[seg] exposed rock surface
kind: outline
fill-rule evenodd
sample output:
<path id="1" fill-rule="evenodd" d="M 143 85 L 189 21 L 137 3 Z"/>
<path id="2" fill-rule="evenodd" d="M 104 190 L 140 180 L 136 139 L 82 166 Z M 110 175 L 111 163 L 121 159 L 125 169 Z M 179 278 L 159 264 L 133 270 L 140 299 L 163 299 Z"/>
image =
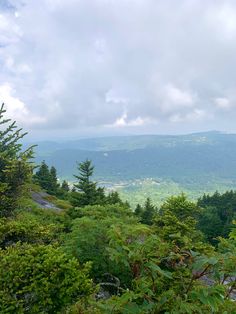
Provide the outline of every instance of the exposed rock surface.
<path id="1" fill-rule="evenodd" d="M 39 205 L 39 207 L 46 209 L 52 209 L 60 211 L 61 209 L 57 207 L 52 203 L 46 199 L 49 195 L 47 193 L 43 192 L 33 192 L 32 191 L 31 196 L 33 200 L 33 201 Z"/>

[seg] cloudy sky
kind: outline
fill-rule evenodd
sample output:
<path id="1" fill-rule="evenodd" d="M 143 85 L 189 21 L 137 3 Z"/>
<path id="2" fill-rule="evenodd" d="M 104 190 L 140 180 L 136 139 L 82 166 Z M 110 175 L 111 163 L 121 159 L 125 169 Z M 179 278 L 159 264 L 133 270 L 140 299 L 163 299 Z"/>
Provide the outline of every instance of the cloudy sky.
<path id="1" fill-rule="evenodd" d="M 236 0 L 230 0 L 90 0 L 0 0 L 0 101 L 6 103 L 8 115 L 17 120 L 33 136 L 41 138 L 97 136 L 119 134 L 157 134 L 172 133 L 176 134 L 210 130 L 218 130 L 236 133 Z"/>

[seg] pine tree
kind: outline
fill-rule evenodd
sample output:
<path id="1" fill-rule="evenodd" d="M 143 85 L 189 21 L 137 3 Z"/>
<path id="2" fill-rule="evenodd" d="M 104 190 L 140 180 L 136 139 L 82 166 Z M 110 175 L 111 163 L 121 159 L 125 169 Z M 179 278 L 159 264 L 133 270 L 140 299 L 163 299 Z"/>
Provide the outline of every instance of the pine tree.
<path id="1" fill-rule="evenodd" d="M 107 199 L 107 203 L 110 204 L 123 204 L 123 203 L 120 197 L 118 192 L 116 191 L 112 191 L 108 194 Z"/>
<path id="2" fill-rule="evenodd" d="M 145 224 L 151 225 L 153 223 L 153 219 L 155 212 L 155 208 L 152 204 L 150 198 L 147 198 L 146 203 L 145 201 L 144 209 L 141 215 L 141 222 Z"/>
<path id="3" fill-rule="evenodd" d="M 107 196 L 106 198 L 104 187 L 99 187 L 97 188 L 96 189 L 95 196 L 95 200 L 94 204 L 100 205 L 104 205 L 106 202 Z"/>
<path id="4" fill-rule="evenodd" d="M 50 179 L 51 181 L 50 175 L 50 171 L 48 165 L 43 161 L 40 166 L 38 170 L 35 174 L 34 177 L 35 182 L 40 185 L 41 188 L 47 191 L 50 189 Z"/>
<path id="5" fill-rule="evenodd" d="M 65 192 L 69 192 L 70 190 L 70 188 L 68 182 L 65 180 L 64 179 L 61 185 L 61 189 Z"/>
<path id="6" fill-rule="evenodd" d="M 57 191 L 59 187 L 58 181 L 56 168 L 53 165 L 50 170 L 50 184 L 49 193 L 52 194 L 56 195 L 57 193 Z"/>
<path id="7" fill-rule="evenodd" d="M 38 171 L 35 173 L 34 178 L 35 182 L 40 185 L 40 187 L 50 194 L 55 195 L 57 195 L 58 190 L 59 186 L 58 181 L 56 168 L 53 166 L 49 169 L 48 165 L 43 161 L 40 166 Z"/>
<path id="8" fill-rule="evenodd" d="M 93 174 L 94 168 L 91 161 L 87 159 L 85 162 L 79 163 L 78 167 L 77 168 L 79 172 L 79 174 L 74 176 L 78 181 L 78 183 L 74 184 L 74 186 L 79 193 L 73 192 L 72 199 L 72 204 L 75 206 L 84 206 L 89 205 L 96 204 L 97 194 L 97 190 L 96 183 L 90 180 Z"/>
<path id="9" fill-rule="evenodd" d="M 3 103 L 0 109 L 0 216 L 7 216 L 11 215 L 14 210 L 17 206 L 19 198 L 21 197 L 24 191 L 24 187 L 26 183 L 30 181 L 33 168 L 33 164 L 29 161 L 32 157 L 33 153 L 33 147 L 31 147 L 25 151 L 22 151 L 22 145 L 18 142 L 28 133 L 22 133 L 22 129 L 17 128 L 15 120 L 13 123 L 10 119 L 5 119 L 4 115 L 6 111 Z"/>
<path id="10" fill-rule="evenodd" d="M 142 213 L 143 213 L 143 209 L 140 204 L 137 204 L 136 208 L 135 209 L 134 213 L 137 217 L 141 217 Z"/>

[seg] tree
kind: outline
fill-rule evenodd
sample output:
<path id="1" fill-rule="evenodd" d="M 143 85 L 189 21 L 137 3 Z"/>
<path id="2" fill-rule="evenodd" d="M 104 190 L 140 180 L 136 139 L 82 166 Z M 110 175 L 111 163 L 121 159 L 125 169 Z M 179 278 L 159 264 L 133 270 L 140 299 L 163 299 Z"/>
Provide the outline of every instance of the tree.
<path id="1" fill-rule="evenodd" d="M 78 192 L 72 192 L 72 197 L 71 201 L 74 206 L 83 206 L 97 204 L 97 201 L 98 197 L 101 197 L 101 194 L 104 194 L 104 191 L 100 189 L 98 191 L 96 182 L 91 181 L 91 178 L 93 174 L 94 168 L 91 161 L 87 159 L 87 160 L 79 164 L 77 168 L 79 172 L 79 174 L 74 176 L 78 181 L 78 183 L 74 184 L 74 186 Z"/>
<path id="2" fill-rule="evenodd" d="M 5 119 L 4 115 L 6 111 L 3 103 L 0 109 L 0 178 L 0 216 L 7 216 L 11 215 L 16 208 L 19 200 L 24 192 L 24 188 L 29 181 L 30 183 L 31 176 L 33 169 L 33 165 L 30 160 L 33 154 L 33 146 L 24 151 L 22 151 L 22 145 L 18 142 L 28 133 L 22 133 L 22 129 L 17 128 L 15 120 L 13 123 L 10 119 Z"/>
<path id="3" fill-rule="evenodd" d="M 173 196 L 166 200 L 162 206 L 161 206 L 160 210 L 154 219 L 154 225 L 158 227 L 158 234 L 162 235 L 162 237 L 171 242 L 178 245 L 180 247 L 192 246 L 192 250 L 194 247 L 193 243 L 197 243 L 202 240 L 203 236 L 201 232 L 196 229 L 197 221 L 196 217 L 199 211 L 199 207 L 194 203 L 188 200 L 185 195 L 182 194 L 178 196 Z"/>
<path id="4" fill-rule="evenodd" d="M 98 205 L 86 206 L 80 209 L 80 217 L 72 220 L 71 232 L 65 235 L 63 246 L 68 254 L 78 258 L 79 261 L 83 263 L 88 261 L 92 261 L 92 269 L 91 267 L 93 277 L 97 281 L 101 280 L 104 273 L 109 273 L 118 277 L 123 282 L 127 282 L 130 277 L 125 268 L 120 265 L 117 267 L 109 258 L 107 248 L 109 245 L 109 240 L 108 233 L 114 225 L 121 225 L 125 224 L 127 227 L 136 223 L 136 221 L 131 210 L 118 204 L 114 204 L 112 205 L 108 204 L 104 206 Z"/>
<path id="5" fill-rule="evenodd" d="M 215 206 L 208 206 L 204 208 L 203 209 L 198 220 L 198 224 L 197 226 L 200 231 L 205 235 L 205 239 L 211 243 L 211 244 L 215 245 L 218 243 L 218 239 L 216 239 L 220 236 L 227 236 L 227 235 L 224 231 L 225 226 L 222 222 L 219 215 L 218 210 Z M 227 225 L 228 229 L 228 234 L 231 226 L 232 228 L 232 224 Z"/>
<path id="6" fill-rule="evenodd" d="M 140 218 L 143 212 L 143 209 L 141 205 L 139 204 L 137 204 L 137 205 L 134 212 L 135 215 Z"/>
<path id="7" fill-rule="evenodd" d="M 168 198 L 166 202 L 161 206 L 160 213 L 162 213 L 165 211 L 170 210 L 176 217 L 182 221 L 186 218 L 191 217 L 197 219 L 201 211 L 200 207 L 193 202 L 188 200 L 185 194 L 182 193 L 182 194 Z"/>
<path id="8" fill-rule="evenodd" d="M 69 192 L 70 190 L 68 182 L 65 180 L 64 179 L 61 185 L 61 189 L 65 192 Z"/>
<path id="9" fill-rule="evenodd" d="M 198 204 L 203 210 L 200 212 L 198 220 L 199 220 L 198 227 L 205 235 L 207 240 L 214 245 L 218 243 L 217 237 L 227 237 L 229 233 L 233 226 L 233 221 L 236 217 L 236 192 L 232 191 L 228 191 L 222 194 L 216 192 L 212 195 L 203 195 L 203 197 L 198 200 Z"/>
<path id="10" fill-rule="evenodd" d="M 150 198 L 147 198 L 147 199 L 144 206 L 143 212 L 141 214 L 141 222 L 145 224 L 151 225 L 153 223 L 153 219 L 155 212 L 156 211 L 155 206 L 152 205 Z"/>
<path id="11" fill-rule="evenodd" d="M 37 184 L 39 184 L 42 189 L 47 190 L 49 189 L 50 183 L 50 173 L 49 168 L 45 161 L 42 161 L 41 165 L 39 167 L 38 172 L 37 170 L 34 176 L 34 180 L 35 180 Z"/>
<path id="12" fill-rule="evenodd" d="M 59 186 L 58 181 L 56 168 L 53 165 L 49 170 L 49 168 L 45 161 L 43 161 L 40 166 L 37 172 L 35 173 L 34 178 L 35 182 L 40 185 L 40 187 L 50 194 L 55 195 L 57 195 L 58 190 Z"/>
<path id="13" fill-rule="evenodd" d="M 55 167 L 53 165 L 50 170 L 50 184 L 51 182 L 50 190 L 50 194 L 57 194 L 57 191 L 59 187 L 57 175 L 57 171 Z"/>
<path id="14" fill-rule="evenodd" d="M 78 181 L 78 183 L 73 185 L 80 191 L 78 192 L 80 192 L 84 193 L 88 198 L 90 196 L 91 192 L 94 192 L 94 190 L 96 187 L 96 183 L 92 182 L 91 180 L 92 174 L 93 176 L 94 167 L 92 164 L 91 160 L 88 160 L 87 158 L 87 160 L 81 163 L 78 164 L 80 165 L 76 168 L 79 170 L 79 175 L 74 175 L 74 176 Z"/>
<path id="15" fill-rule="evenodd" d="M 118 192 L 116 191 L 112 191 L 108 194 L 107 199 L 107 203 L 110 204 L 120 204 L 122 205 L 123 203 L 120 197 Z"/>

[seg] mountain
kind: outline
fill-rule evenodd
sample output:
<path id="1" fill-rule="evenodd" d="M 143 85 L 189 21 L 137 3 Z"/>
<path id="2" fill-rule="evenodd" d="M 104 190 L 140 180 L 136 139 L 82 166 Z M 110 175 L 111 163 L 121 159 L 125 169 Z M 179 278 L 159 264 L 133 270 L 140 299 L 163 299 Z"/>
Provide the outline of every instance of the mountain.
<path id="1" fill-rule="evenodd" d="M 45 152 L 43 153 L 51 152 L 57 149 L 74 149 L 94 151 L 129 150 L 141 149 L 148 148 L 153 148 L 162 146 L 166 147 L 181 144 L 190 143 L 195 144 L 207 142 L 209 143 L 219 140 L 219 137 L 227 137 L 232 136 L 236 139 L 236 134 L 230 135 L 221 133 L 214 131 L 204 133 L 199 133 L 184 135 L 149 135 L 127 136 L 99 137 L 101 138 L 88 138 L 70 141 L 62 142 L 44 141 L 39 143 L 40 153 Z"/>
<path id="2" fill-rule="evenodd" d="M 177 192 L 185 191 L 191 196 L 196 197 L 204 192 L 211 192 L 217 189 L 222 191 L 226 189 L 236 188 L 236 134 L 227 134 L 216 132 L 209 132 L 186 135 L 149 135 L 84 139 L 59 143 L 53 142 L 41 142 L 36 149 L 36 162 L 40 162 L 44 160 L 50 165 L 54 165 L 58 170 L 59 177 L 68 179 L 69 181 L 73 181 L 73 174 L 76 173 L 76 162 L 81 162 L 87 158 L 92 160 L 95 166 L 95 177 L 97 181 L 102 181 L 105 186 L 114 186 L 121 189 L 125 196 L 140 194 L 151 196 L 161 190 L 163 195 L 170 194 L 172 190 L 177 188 Z"/>

